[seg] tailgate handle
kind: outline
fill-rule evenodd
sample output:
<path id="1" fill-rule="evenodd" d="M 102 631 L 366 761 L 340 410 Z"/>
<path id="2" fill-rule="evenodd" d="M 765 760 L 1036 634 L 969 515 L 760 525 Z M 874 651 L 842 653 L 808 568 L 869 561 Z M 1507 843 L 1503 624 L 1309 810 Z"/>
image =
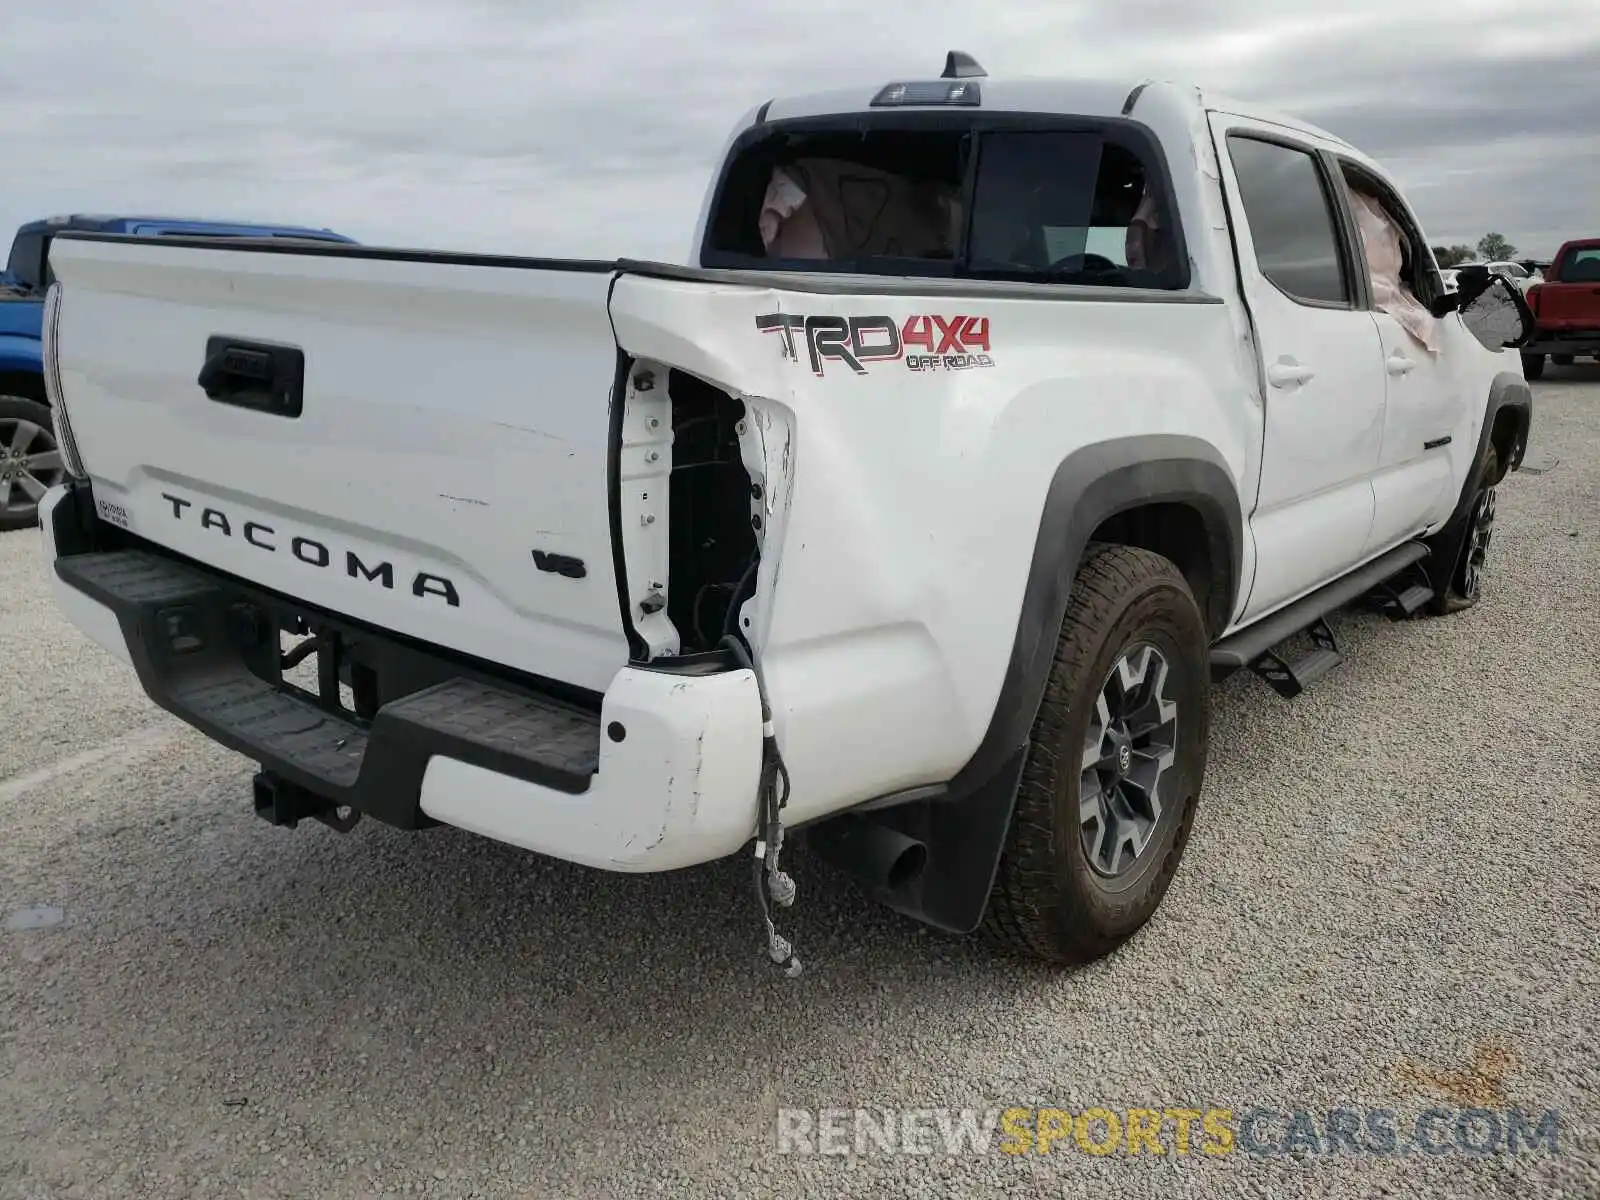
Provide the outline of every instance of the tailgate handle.
<path id="1" fill-rule="evenodd" d="M 212 335 L 207 341 L 204 363 L 197 378 L 198 385 L 212 401 L 292 418 L 300 417 L 303 405 L 304 355 L 298 347 L 275 343 L 248 341 L 223 335 Z"/>

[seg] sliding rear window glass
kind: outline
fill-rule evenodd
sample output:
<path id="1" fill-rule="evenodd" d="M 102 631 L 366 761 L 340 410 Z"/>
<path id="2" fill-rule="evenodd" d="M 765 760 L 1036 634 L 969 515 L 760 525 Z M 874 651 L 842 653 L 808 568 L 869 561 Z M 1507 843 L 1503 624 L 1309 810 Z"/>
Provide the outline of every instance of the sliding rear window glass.
<path id="1" fill-rule="evenodd" d="M 968 277 L 1129 287 L 1180 288 L 1188 285 L 1186 261 L 1153 140 L 1113 135 L 1090 124 L 1072 128 L 797 128 L 755 137 L 736 149 L 727 166 L 710 215 L 702 261 L 709 267 Z"/>

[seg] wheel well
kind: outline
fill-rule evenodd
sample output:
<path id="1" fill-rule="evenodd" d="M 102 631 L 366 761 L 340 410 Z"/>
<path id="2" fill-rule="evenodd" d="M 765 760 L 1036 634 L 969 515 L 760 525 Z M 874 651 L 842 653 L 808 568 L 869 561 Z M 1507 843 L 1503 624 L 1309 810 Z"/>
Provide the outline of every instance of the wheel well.
<path id="1" fill-rule="evenodd" d="M 1490 435 L 1490 441 L 1496 452 L 1498 463 L 1498 475 L 1495 483 L 1504 478 L 1514 464 L 1513 452 L 1526 435 L 1528 424 L 1528 415 L 1525 409 L 1511 405 L 1504 405 L 1496 411 Z"/>
<path id="2" fill-rule="evenodd" d="M 18 396 L 33 400 L 42 404 L 47 402 L 42 376 L 34 373 L 22 371 L 2 371 L 0 375 L 0 395 Z"/>
<path id="3" fill-rule="evenodd" d="M 1089 541 L 1134 546 L 1162 555 L 1175 564 L 1186 579 L 1214 637 L 1226 627 L 1232 599 L 1227 593 L 1227 551 L 1208 527 L 1200 511 L 1181 502 L 1159 502 L 1119 511 L 1103 521 L 1092 534 Z"/>

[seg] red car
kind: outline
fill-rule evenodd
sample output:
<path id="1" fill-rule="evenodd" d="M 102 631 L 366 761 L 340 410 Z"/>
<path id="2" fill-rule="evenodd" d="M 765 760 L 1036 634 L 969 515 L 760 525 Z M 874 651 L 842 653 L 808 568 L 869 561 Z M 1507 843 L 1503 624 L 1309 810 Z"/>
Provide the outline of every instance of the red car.
<path id="1" fill-rule="evenodd" d="M 1600 237 L 1565 242 L 1544 274 L 1544 280 L 1531 288 L 1526 296 L 1537 322 L 1536 332 L 1521 352 L 1526 379 L 1537 380 L 1543 375 L 1546 357 L 1558 365 L 1570 365 L 1577 356 L 1592 356 L 1600 360 Z"/>

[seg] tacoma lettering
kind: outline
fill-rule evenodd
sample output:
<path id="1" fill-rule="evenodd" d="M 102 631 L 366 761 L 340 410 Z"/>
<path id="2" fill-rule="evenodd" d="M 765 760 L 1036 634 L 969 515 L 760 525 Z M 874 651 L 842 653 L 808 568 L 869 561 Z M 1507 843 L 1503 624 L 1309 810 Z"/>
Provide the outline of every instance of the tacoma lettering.
<path id="1" fill-rule="evenodd" d="M 380 581 L 382 586 L 389 589 L 393 589 L 393 575 L 392 564 L 383 561 L 375 568 L 369 569 L 353 551 L 347 551 L 346 558 L 347 573 L 353 579 L 359 575 L 370 581 Z"/>
<path id="2" fill-rule="evenodd" d="M 413 580 L 413 594 L 420 598 L 429 594 L 436 595 L 442 598 L 452 607 L 459 607 L 459 597 L 454 586 L 448 579 L 425 573 L 418 573 Z"/>
<path id="3" fill-rule="evenodd" d="M 243 535 L 246 541 L 259 548 L 271 551 L 275 550 L 275 546 L 267 542 L 258 541 L 254 535 L 257 530 L 269 534 L 274 532 L 272 528 L 255 522 L 246 522 L 243 528 Z"/>
<path id="4" fill-rule="evenodd" d="M 368 564 L 355 551 L 347 549 L 343 551 L 344 571 L 348 578 L 361 580 L 391 591 L 395 589 L 395 566 L 386 560 Z M 410 593 L 418 599 L 435 598 L 454 608 L 461 604 L 458 589 L 449 578 L 426 572 L 416 572 L 411 580 Z M 310 537 L 295 534 L 289 541 L 289 554 L 299 562 L 316 569 L 328 569 L 335 559 L 335 553 L 329 546 Z M 273 527 L 251 519 L 238 524 L 239 535 L 246 544 L 267 553 L 276 554 L 280 552 L 279 544 L 272 540 L 278 533 Z M 234 537 L 235 521 L 224 511 L 210 507 L 201 507 L 198 526 L 229 538 Z M 162 498 L 168 502 L 175 521 L 193 520 L 193 515 L 185 511 L 195 507 L 194 502 L 177 495 L 162 493 Z"/>
<path id="5" fill-rule="evenodd" d="M 330 560 L 330 552 L 325 545 L 297 535 L 291 542 L 291 550 L 294 556 L 301 561 L 320 568 L 328 567 Z"/>

